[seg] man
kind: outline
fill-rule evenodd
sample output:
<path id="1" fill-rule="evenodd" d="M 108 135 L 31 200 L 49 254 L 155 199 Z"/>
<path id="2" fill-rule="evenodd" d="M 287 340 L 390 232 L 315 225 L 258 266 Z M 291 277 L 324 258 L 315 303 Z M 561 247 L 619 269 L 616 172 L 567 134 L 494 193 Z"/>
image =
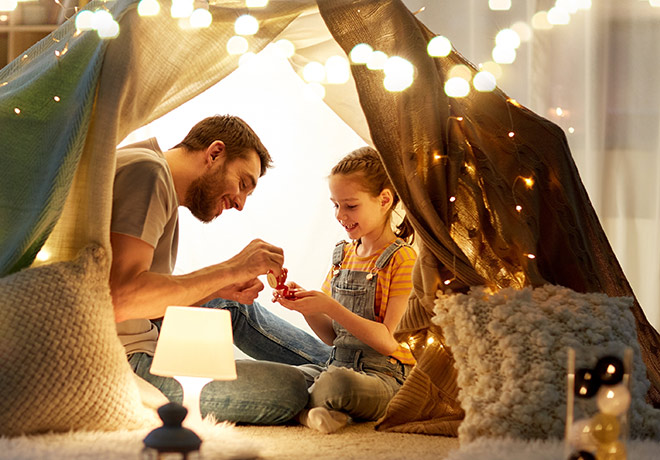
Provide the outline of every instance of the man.
<path id="1" fill-rule="evenodd" d="M 170 399 L 181 401 L 181 388 L 176 380 L 152 375 L 149 371 L 158 335 L 157 319 L 163 318 L 167 305 L 203 305 L 212 308 L 225 308 L 231 312 L 236 345 L 253 358 L 292 364 L 325 362 L 329 353 L 325 345 L 256 304 L 251 305 L 264 286 L 257 277 L 271 270 L 279 274 L 283 261 L 283 250 L 260 240 L 254 240 L 229 260 L 184 275 L 172 276 L 178 245 L 178 206 L 186 206 L 200 221 L 209 222 L 229 209 L 242 210 L 260 178 L 271 165 L 271 157 L 254 131 L 241 118 L 226 115 L 206 118 L 195 125 L 181 143 L 163 153 L 154 138 L 118 150 L 111 227 L 112 262 L 110 284 L 119 335 L 135 372 L 158 388 Z M 238 380 L 231 382 L 212 382 L 205 387 L 201 399 L 202 414 L 213 413 L 217 419 L 238 422 L 270 424 L 287 421 L 303 407 L 307 399 L 306 385 L 294 369 L 274 362 L 243 360 L 237 362 Z"/>

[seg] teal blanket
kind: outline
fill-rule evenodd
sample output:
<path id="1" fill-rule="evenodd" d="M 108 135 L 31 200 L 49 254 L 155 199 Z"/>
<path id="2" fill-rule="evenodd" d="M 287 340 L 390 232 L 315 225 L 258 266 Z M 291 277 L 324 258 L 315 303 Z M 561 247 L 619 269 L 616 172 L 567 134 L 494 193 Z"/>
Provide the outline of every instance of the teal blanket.
<path id="1" fill-rule="evenodd" d="M 100 39 L 94 30 L 77 33 L 73 17 L 0 71 L 0 277 L 30 265 L 59 218 L 84 145 L 99 75 L 108 41 Z M 103 4 L 118 19 L 137 0 L 119 0 L 106 3 L 96 0 L 85 8 L 94 10 Z"/>

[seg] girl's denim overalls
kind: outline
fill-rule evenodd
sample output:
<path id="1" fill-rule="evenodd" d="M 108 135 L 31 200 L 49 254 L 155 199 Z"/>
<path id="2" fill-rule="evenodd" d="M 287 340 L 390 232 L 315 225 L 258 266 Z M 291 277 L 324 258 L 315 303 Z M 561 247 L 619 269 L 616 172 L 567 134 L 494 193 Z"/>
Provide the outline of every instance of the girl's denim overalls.
<path id="1" fill-rule="evenodd" d="M 330 409 L 343 411 L 356 418 L 374 420 L 383 415 L 388 403 L 403 383 L 411 367 L 389 356 L 383 355 L 359 340 L 338 323 L 333 321 L 333 326 L 336 336 L 331 356 L 326 366 L 305 365 L 301 367 L 307 378 L 310 386 L 310 407 L 322 406 Z M 346 241 L 338 242 L 333 253 L 334 276 L 331 283 L 332 297 L 348 309 L 360 316 L 375 321 L 374 308 L 378 271 L 387 265 L 391 258 L 398 249 L 406 244 L 402 239 L 396 239 L 378 258 L 373 269 L 369 272 L 341 269 Z"/>

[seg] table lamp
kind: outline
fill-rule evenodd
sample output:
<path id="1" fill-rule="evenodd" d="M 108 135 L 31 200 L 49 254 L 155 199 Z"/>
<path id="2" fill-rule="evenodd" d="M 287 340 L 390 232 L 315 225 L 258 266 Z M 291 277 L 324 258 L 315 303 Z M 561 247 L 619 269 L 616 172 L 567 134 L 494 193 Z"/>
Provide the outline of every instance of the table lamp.
<path id="1" fill-rule="evenodd" d="M 184 424 L 190 426 L 198 426 L 202 421 L 200 407 L 200 395 L 203 387 L 212 380 L 232 380 L 237 378 L 234 358 L 231 316 L 227 310 L 182 306 L 168 306 L 164 317 L 152 365 L 150 370 L 152 374 L 174 378 L 181 384 L 183 392 L 183 406 L 189 411 Z"/>

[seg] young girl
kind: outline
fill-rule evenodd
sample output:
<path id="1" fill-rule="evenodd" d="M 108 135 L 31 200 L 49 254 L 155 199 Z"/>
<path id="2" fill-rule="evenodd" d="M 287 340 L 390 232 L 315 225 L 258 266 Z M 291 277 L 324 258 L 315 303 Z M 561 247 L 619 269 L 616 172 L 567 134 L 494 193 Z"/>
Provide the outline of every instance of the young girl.
<path id="1" fill-rule="evenodd" d="M 385 172 L 377 152 L 373 148 L 363 147 L 350 153 L 333 168 L 328 181 L 336 218 L 345 229 L 352 242 L 338 242 L 333 253 L 333 265 L 322 287 L 322 292 L 304 290 L 293 282 L 287 286 L 296 294 L 294 299 L 275 296 L 282 305 L 303 314 L 308 324 L 324 342 L 333 346 L 331 358 L 325 366 L 307 365 L 299 366 L 308 381 L 310 397 L 308 408 L 297 417 L 301 423 L 324 433 L 331 433 L 344 426 L 350 417 L 365 420 L 376 420 L 383 415 L 389 402 L 400 387 L 414 362 L 411 353 L 394 339 L 393 334 L 404 312 L 412 285 L 411 274 L 417 253 L 404 241 L 412 237 L 412 229 L 406 219 L 393 231 L 390 215 L 399 200 Z"/>

